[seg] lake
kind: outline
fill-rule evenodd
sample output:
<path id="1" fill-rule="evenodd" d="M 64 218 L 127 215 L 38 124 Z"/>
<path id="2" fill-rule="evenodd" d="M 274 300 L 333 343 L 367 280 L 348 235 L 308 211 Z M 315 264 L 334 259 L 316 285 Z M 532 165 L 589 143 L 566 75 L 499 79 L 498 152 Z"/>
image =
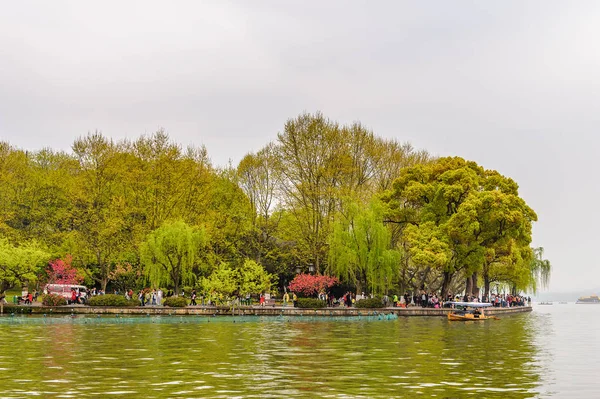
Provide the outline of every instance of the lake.
<path id="1" fill-rule="evenodd" d="M 535 397 L 587 398 L 600 396 L 599 362 L 600 346 L 597 334 L 600 323 L 600 305 L 555 305 L 534 307 L 534 312 L 480 323 L 450 322 L 443 318 L 416 317 L 392 319 L 373 317 L 347 319 L 259 317 L 177 317 L 103 318 L 18 316 L 0 318 L 0 398 L 50 397 L 100 397 L 241 398 L 313 398 L 390 398 L 436 397 L 441 398 L 526 398 Z"/>

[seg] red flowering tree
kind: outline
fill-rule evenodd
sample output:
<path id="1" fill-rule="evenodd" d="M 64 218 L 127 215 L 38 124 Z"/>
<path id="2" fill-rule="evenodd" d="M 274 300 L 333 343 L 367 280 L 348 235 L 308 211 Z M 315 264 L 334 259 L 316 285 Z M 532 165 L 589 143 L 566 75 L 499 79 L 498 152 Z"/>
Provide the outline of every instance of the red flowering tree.
<path id="1" fill-rule="evenodd" d="M 72 255 L 66 255 L 64 260 L 58 259 L 50 262 L 46 271 L 48 278 L 48 283 L 53 284 L 72 284 L 76 285 L 81 283 L 83 280 L 83 276 L 76 268 L 72 266 Z"/>
<path id="2" fill-rule="evenodd" d="M 339 282 L 336 277 L 321 275 L 299 274 L 290 282 L 289 287 L 290 291 L 297 293 L 303 294 L 309 297 L 312 296 L 317 296 L 320 292 L 324 292 L 335 285 Z"/>

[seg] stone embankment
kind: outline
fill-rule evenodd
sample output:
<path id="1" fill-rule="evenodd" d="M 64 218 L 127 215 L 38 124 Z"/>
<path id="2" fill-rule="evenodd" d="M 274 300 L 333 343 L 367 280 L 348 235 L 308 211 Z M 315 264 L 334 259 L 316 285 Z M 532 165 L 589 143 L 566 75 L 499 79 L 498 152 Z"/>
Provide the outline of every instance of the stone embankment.
<path id="1" fill-rule="evenodd" d="M 239 307 L 219 306 L 190 306 L 183 308 L 174 308 L 158 306 L 132 307 L 95 307 L 80 305 L 53 307 L 21 305 L 20 306 L 4 305 L 4 314 L 14 313 L 21 314 L 92 314 L 151 315 L 204 315 L 208 316 L 223 315 L 293 316 L 309 315 L 314 316 L 364 316 L 371 315 L 375 312 L 380 313 L 393 313 L 400 317 L 421 316 L 430 316 L 445 317 L 452 309 L 436 309 L 415 307 L 403 308 L 392 308 L 394 307 L 375 309 L 353 308 L 334 308 L 306 309 L 278 306 L 243 306 Z M 533 311 L 531 306 L 523 307 L 499 308 L 489 308 L 484 311 L 488 315 L 504 315 L 528 312 Z"/>

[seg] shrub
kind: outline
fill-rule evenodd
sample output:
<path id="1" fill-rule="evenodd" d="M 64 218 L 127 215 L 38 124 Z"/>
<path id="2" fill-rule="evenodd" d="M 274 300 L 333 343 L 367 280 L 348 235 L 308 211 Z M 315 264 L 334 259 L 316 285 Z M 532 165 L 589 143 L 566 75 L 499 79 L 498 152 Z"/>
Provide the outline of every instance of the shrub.
<path id="1" fill-rule="evenodd" d="M 176 297 L 172 296 L 174 297 L 169 297 L 164 300 L 163 303 L 164 306 L 175 307 L 186 307 L 187 305 L 187 300 L 183 297 Z"/>
<path id="2" fill-rule="evenodd" d="M 132 307 L 139 306 L 141 305 L 139 300 L 135 299 L 130 299 L 128 300 L 127 301 L 127 305 L 125 306 Z"/>
<path id="3" fill-rule="evenodd" d="M 113 294 L 107 294 L 105 295 L 99 295 L 90 297 L 87 303 L 90 306 L 122 306 L 120 307 L 128 306 L 132 306 L 130 301 L 127 300 L 124 296 Z"/>
<path id="4" fill-rule="evenodd" d="M 62 306 L 67 305 L 67 301 L 66 298 L 60 295 L 54 294 L 48 294 L 46 295 L 42 295 L 41 298 L 42 304 L 45 306 Z"/>
<path id="5" fill-rule="evenodd" d="M 323 300 L 318 299 L 314 298 L 298 298 L 297 301 L 296 307 L 301 308 L 323 308 L 326 306 L 326 302 Z"/>
<path id="6" fill-rule="evenodd" d="M 355 305 L 356 308 L 380 308 L 384 307 L 384 305 L 382 299 L 380 298 L 374 297 L 376 298 L 370 298 L 362 299 L 356 302 Z"/>

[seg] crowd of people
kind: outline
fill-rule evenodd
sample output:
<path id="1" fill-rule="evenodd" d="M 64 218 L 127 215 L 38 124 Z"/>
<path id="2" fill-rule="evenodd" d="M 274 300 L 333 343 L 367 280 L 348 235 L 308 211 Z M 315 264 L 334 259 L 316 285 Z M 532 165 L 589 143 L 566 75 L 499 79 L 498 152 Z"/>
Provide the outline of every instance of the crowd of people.
<path id="1" fill-rule="evenodd" d="M 383 299 L 385 306 L 404 307 L 413 306 L 427 308 L 439 308 L 444 306 L 444 303 L 451 302 L 479 302 L 490 303 L 495 307 L 503 307 L 526 306 L 531 304 L 531 297 L 507 294 L 491 294 L 489 297 L 485 296 L 454 295 L 451 293 L 443 300 L 437 293 L 421 290 L 420 292 L 416 292 L 411 295 L 407 292 L 401 296 L 394 294 L 391 298 L 386 295 Z"/>
<path id="2" fill-rule="evenodd" d="M 449 302 L 479 302 L 490 303 L 495 307 L 510 307 L 531 305 L 531 298 L 519 295 L 492 293 L 489 297 L 481 296 L 454 295 L 450 293 L 445 299 L 434 292 L 429 292 L 422 290 L 411 293 L 406 292 L 402 295 L 395 294 L 383 296 L 382 300 L 385 307 L 408 307 L 439 308 L 453 305 L 443 305 Z M 141 306 L 161 306 L 165 298 L 174 296 L 173 290 L 151 289 L 146 288 L 135 292 L 131 289 L 121 292 L 115 289 L 114 294 L 123 295 L 129 300 L 137 300 Z M 198 294 L 193 288 L 188 295 L 183 290 L 179 296 L 190 299 L 190 306 L 211 306 L 229 303 L 252 306 L 252 295 L 247 295 L 234 298 L 230 301 L 215 294 Z M 373 295 L 358 294 L 348 291 L 342 295 L 336 296 L 330 293 L 322 292 L 318 295 L 319 299 L 325 301 L 328 307 L 353 307 L 358 300 L 369 298 L 373 298 Z M 69 304 L 85 304 L 89 297 L 106 294 L 103 290 L 94 288 L 88 290 L 75 288 L 71 288 L 71 294 L 66 297 Z M 32 292 L 24 291 L 18 299 L 18 303 L 31 304 L 36 301 L 38 294 L 36 290 Z M 296 293 L 285 291 L 282 297 L 283 306 L 292 305 L 296 307 L 298 298 Z M 275 300 L 268 294 L 262 293 L 256 298 L 259 306 L 275 304 Z"/>

